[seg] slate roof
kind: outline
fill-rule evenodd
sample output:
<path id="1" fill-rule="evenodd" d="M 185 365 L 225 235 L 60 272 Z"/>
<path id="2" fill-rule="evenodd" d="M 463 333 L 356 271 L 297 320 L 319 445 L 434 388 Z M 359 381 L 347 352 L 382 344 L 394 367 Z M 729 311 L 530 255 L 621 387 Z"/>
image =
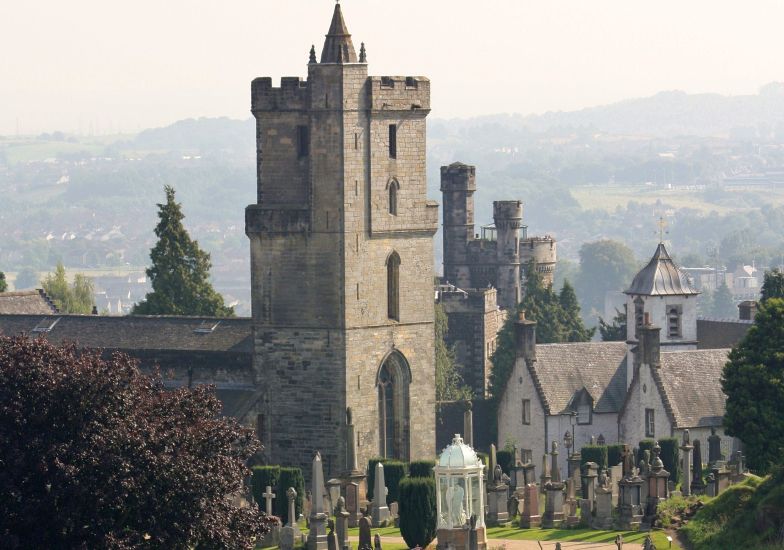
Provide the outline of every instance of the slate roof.
<path id="1" fill-rule="evenodd" d="M 753 320 L 729 319 L 719 319 L 703 318 L 701 317 L 697 319 L 697 337 L 699 349 L 721 349 L 734 347 L 746 334 L 753 324 Z"/>
<path id="2" fill-rule="evenodd" d="M 664 393 L 665 400 L 677 428 L 686 428 L 721 425 L 725 410 L 726 395 L 721 390 L 720 379 L 722 370 L 728 359 L 729 349 L 709 349 L 703 350 L 668 352 L 661 354 L 661 367 L 658 371 L 657 384 Z"/>
<path id="3" fill-rule="evenodd" d="M 0 293 L 0 314 L 52 314 L 58 311 L 55 305 L 42 289 L 29 290 Z"/>
<path id="4" fill-rule="evenodd" d="M 252 326 L 250 318 L 220 318 L 171 316 L 116 316 L 70 315 L 57 314 L 49 315 L 0 315 L 0 334 L 9 336 L 24 333 L 35 335 L 44 333 L 47 339 L 55 343 L 70 341 L 86 347 L 125 350 L 157 350 L 252 353 Z"/>
<path id="5" fill-rule="evenodd" d="M 681 271 L 671 258 L 663 243 L 660 243 L 650 261 L 634 278 L 630 287 L 625 292 L 626 294 L 655 296 L 672 295 L 697 295 L 699 291 L 692 287 L 685 273 Z"/>
<path id="6" fill-rule="evenodd" d="M 619 412 L 625 398 L 626 388 L 626 354 L 627 348 L 625 342 L 588 342 L 586 343 L 540 344 L 536 346 L 537 359 L 530 369 L 540 395 L 549 414 L 558 414 L 570 409 L 570 404 L 577 391 L 585 388 L 593 399 L 595 413 Z"/>

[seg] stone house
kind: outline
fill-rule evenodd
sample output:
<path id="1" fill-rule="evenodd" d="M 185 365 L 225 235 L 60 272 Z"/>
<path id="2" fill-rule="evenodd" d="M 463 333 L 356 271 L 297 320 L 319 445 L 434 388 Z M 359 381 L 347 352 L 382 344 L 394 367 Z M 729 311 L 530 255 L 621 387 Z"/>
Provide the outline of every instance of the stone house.
<path id="1" fill-rule="evenodd" d="M 678 437 L 684 428 L 689 428 L 693 439 L 705 439 L 713 427 L 720 434 L 725 456 L 736 449 L 738 442 L 724 435 L 721 426 L 726 397 L 721 391 L 719 380 L 729 349 L 698 349 L 696 334 L 696 291 L 690 287 L 686 278 L 669 256 L 664 245 L 660 244 L 648 265 L 639 272 L 626 292 L 629 317 L 626 342 L 595 342 L 539 345 L 535 343 L 535 323 L 524 319 L 516 321 L 517 359 L 498 409 L 499 445 L 511 442 L 530 453 L 536 464 L 553 440 L 563 446 L 566 433 L 573 434 L 578 449 L 600 435 L 607 443 L 628 443 L 636 446 L 644 438 Z M 559 454 L 560 467 L 566 472 L 567 452 Z"/>

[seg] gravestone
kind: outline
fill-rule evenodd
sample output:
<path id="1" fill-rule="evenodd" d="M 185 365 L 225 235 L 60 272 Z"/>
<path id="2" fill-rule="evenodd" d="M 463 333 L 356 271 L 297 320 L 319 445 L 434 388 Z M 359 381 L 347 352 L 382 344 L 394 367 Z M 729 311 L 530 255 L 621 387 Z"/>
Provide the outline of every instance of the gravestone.
<path id="1" fill-rule="evenodd" d="M 487 484 L 487 522 L 492 525 L 498 525 L 507 521 L 509 518 L 507 505 L 508 501 L 509 488 L 502 480 L 502 470 L 500 465 L 496 464 L 492 482 Z"/>
<path id="2" fill-rule="evenodd" d="M 540 488 L 542 492 L 544 492 L 546 484 L 551 480 L 551 474 L 549 470 L 548 457 L 546 453 L 544 453 L 542 461 L 542 470 L 540 482 Z"/>
<path id="3" fill-rule="evenodd" d="M 524 503 L 519 525 L 523 528 L 528 528 L 539 527 L 541 524 L 541 517 L 539 513 L 539 492 L 538 487 L 534 484 L 530 484 L 523 489 L 524 499 Z"/>
<path id="4" fill-rule="evenodd" d="M 490 462 L 488 471 L 491 473 L 495 472 L 495 468 L 498 463 L 497 460 L 497 450 L 495 444 L 491 444 L 490 449 L 490 459 L 489 457 Z"/>
<path id="5" fill-rule="evenodd" d="M 564 484 L 560 479 L 560 472 L 558 464 L 558 444 L 553 440 L 551 448 L 551 479 L 547 484 L 545 488 L 545 512 L 542 518 L 542 526 L 545 528 L 558 528 L 564 523 Z"/>
<path id="6" fill-rule="evenodd" d="M 690 493 L 696 495 L 701 495 L 705 493 L 705 484 L 703 480 L 702 458 L 701 451 L 701 444 L 699 440 L 695 440 L 693 444 L 693 455 L 692 466 L 693 464 L 692 480 L 690 486 Z"/>
<path id="7" fill-rule="evenodd" d="M 623 463 L 618 463 L 620 464 L 615 465 L 610 468 L 610 486 L 612 498 L 612 504 L 614 508 L 618 506 L 619 498 L 619 488 L 618 483 L 623 477 Z"/>
<path id="8" fill-rule="evenodd" d="M 378 533 L 376 533 L 374 537 L 374 550 L 382 550 L 382 545 L 380 537 Z"/>
<path id="9" fill-rule="evenodd" d="M 593 462 L 589 462 L 584 465 L 584 473 L 582 477 L 583 487 L 583 498 L 592 502 L 595 500 L 595 492 L 598 475 L 598 464 Z"/>
<path id="10" fill-rule="evenodd" d="M 713 468 L 717 462 L 723 460 L 721 453 L 721 438 L 717 435 L 714 426 L 711 429 L 711 434 L 708 438 L 708 461 L 709 467 Z"/>
<path id="11" fill-rule="evenodd" d="M 312 488 L 311 492 L 312 498 L 310 516 L 310 529 L 307 540 L 307 546 L 308 550 L 328 550 L 328 539 L 326 529 L 326 523 L 328 516 L 324 508 L 324 485 L 322 461 L 319 453 L 317 452 L 313 460 L 312 467 Z"/>
<path id="12" fill-rule="evenodd" d="M 371 523 L 370 518 L 363 516 L 359 522 L 359 543 L 358 550 L 372 550 L 372 546 Z"/>
<path id="13" fill-rule="evenodd" d="M 619 483 L 619 528 L 626 530 L 637 530 L 640 526 L 643 517 L 642 510 L 642 503 L 645 502 L 642 498 L 642 488 L 645 482 L 642 478 L 636 475 L 625 476 Z"/>
<path id="14" fill-rule="evenodd" d="M 714 497 L 718 494 L 715 474 L 711 472 L 708 475 L 706 479 L 706 495 L 709 497 Z"/>
<path id="15" fill-rule="evenodd" d="M 327 536 L 328 540 L 328 550 L 339 550 L 338 538 L 335 532 L 335 523 L 332 519 L 328 519 L 328 527 L 329 531 Z"/>
<path id="16" fill-rule="evenodd" d="M 648 494 L 646 512 L 642 522 L 648 525 L 652 525 L 655 519 L 659 503 L 669 497 L 669 487 L 668 483 L 670 474 L 664 469 L 660 456 L 661 449 L 658 442 L 654 442 L 653 453 L 651 463 L 651 470 L 646 479 L 647 483 L 647 490 Z"/>
<path id="17" fill-rule="evenodd" d="M 349 513 L 346 509 L 344 496 L 337 499 L 337 503 L 335 512 L 336 522 L 336 528 L 338 543 L 339 550 L 348 550 L 348 523 Z"/>
<path id="18" fill-rule="evenodd" d="M 383 464 L 379 462 L 376 465 L 376 470 L 374 482 L 374 501 L 372 511 L 372 519 L 374 527 L 380 527 L 385 525 L 389 518 L 389 510 L 386 501 L 387 489 L 385 483 Z"/>
<path id="19" fill-rule="evenodd" d="M 572 527 L 579 524 L 579 516 L 577 515 L 578 505 L 575 487 L 576 484 L 574 479 L 570 477 L 566 482 L 566 523 L 567 527 Z"/>
<path id="20" fill-rule="evenodd" d="M 294 529 L 289 525 L 287 525 L 281 529 L 280 544 L 279 546 L 280 550 L 293 550 L 295 545 L 295 536 Z"/>
<path id="21" fill-rule="evenodd" d="M 360 492 L 358 483 L 352 481 L 345 485 L 346 497 L 345 496 L 346 505 L 346 509 L 349 515 L 348 518 L 348 523 L 349 527 L 357 527 L 362 516 L 360 505 L 359 494 Z"/>
<path id="22" fill-rule="evenodd" d="M 471 406 L 471 402 L 468 400 L 466 409 L 464 412 L 464 424 L 463 439 L 465 444 L 473 448 L 473 419 Z"/>

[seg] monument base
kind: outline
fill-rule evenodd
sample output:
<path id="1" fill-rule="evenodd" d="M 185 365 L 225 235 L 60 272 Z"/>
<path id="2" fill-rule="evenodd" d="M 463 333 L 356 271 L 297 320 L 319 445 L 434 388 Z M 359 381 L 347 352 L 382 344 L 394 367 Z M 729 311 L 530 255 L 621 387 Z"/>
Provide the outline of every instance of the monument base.
<path id="1" fill-rule="evenodd" d="M 469 548 L 471 531 L 467 526 L 463 528 L 450 529 L 442 528 L 437 529 L 437 550 L 446 550 L 450 548 L 455 549 L 462 549 Z M 487 550 L 487 541 L 485 527 L 478 527 L 475 529 L 477 537 L 477 548 L 480 550 Z"/>

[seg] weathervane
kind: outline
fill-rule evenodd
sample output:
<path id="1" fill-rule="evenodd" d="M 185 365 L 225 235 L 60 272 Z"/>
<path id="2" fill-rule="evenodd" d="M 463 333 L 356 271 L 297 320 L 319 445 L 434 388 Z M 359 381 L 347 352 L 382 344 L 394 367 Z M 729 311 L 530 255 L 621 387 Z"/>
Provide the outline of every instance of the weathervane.
<path id="1" fill-rule="evenodd" d="M 660 216 L 658 221 L 657 224 L 659 227 L 659 240 L 660 244 L 663 244 L 664 240 L 664 234 L 667 233 L 666 228 L 668 224 L 667 220 L 662 216 Z"/>

